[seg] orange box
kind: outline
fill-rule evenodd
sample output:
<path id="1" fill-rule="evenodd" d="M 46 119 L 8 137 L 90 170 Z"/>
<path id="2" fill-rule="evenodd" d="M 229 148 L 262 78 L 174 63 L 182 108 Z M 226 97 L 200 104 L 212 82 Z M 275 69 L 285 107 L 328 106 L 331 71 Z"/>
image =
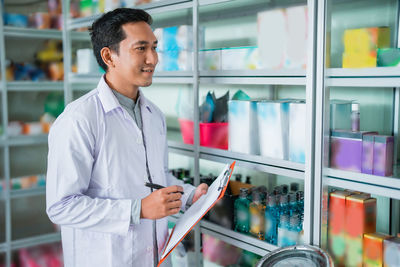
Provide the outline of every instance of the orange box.
<path id="1" fill-rule="evenodd" d="M 368 234 L 364 234 L 363 249 L 363 267 L 382 267 L 383 265 L 383 244 L 384 240 L 389 238 L 392 236 L 388 235 L 379 233 L 370 233 Z"/>
<path id="2" fill-rule="evenodd" d="M 358 195 L 353 195 L 346 197 L 346 217 L 345 221 L 346 241 L 346 246 L 345 265 L 351 267 L 362 266 L 363 258 L 363 235 L 367 233 L 372 233 L 376 232 L 376 198 L 370 198 L 369 194 L 360 194 Z"/>
<path id="3" fill-rule="evenodd" d="M 340 265 L 344 264 L 345 254 L 345 224 L 346 202 L 346 197 L 352 195 L 352 192 L 344 191 L 335 191 L 330 193 L 329 198 L 328 228 L 329 251 L 336 265 Z"/>

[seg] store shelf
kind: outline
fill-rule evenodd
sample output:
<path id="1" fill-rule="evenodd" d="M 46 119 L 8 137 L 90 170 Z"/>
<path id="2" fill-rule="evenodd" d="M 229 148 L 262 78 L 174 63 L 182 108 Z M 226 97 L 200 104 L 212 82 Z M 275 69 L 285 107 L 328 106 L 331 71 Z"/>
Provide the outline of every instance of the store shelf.
<path id="1" fill-rule="evenodd" d="M 63 91 L 64 87 L 63 82 L 59 81 L 14 81 L 12 82 L 7 82 L 7 90 L 10 91 L 59 91 Z"/>
<path id="2" fill-rule="evenodd" d="M 28 197 L 45 195 L 46 191 L 46 188 L 44 187 L 40 187 L 36 188 L 24 189 L 12 190 L 10 191 L 10 195 L 11 199 L 22 198 Z"/>
<path id="3" fill-rule="evenodd" d="M 304 164 L 297 163 L 284 160 L 269 158 L 256 155 L 250 155 L 224 150 L 205 147 L 200 147 L 200 158 L 202 159 L 214 161 L 229 164 L 236 160 L 236 165 L 243 167 L 252 169 L 273 174 L 286 176 L 292 178 L 304 180 Z"/>
<path id="4" fill-rule="evenodd" d="M 11 249 L 14 250 L 41 245 L 44 244 L 53 243 L 61 241 L 61 234 L 58 232 L 54 233 L 52 233 L 38 236 L 16 240 L 11 242 Z"/>
<path id="5" fill-rule="evenodd" d="M 47 134 L 41 134 L 39 135 L 34 135 L 30 136 L 24 135 L 19 136 L 11 137 L 7 140 L 4 141 L 4 144 L 10 146 L 19 146 L 38 145 L 47 144 L 48 136 Z"/>
<path id="6" fill-rule="evenodd" d="M 194 157 L 194 146 L 174 141 L 168 141 L 168 149 L 169 153 L 172 153 L 186 156 L 190 157 Z"/>
<path id="7" fill-rule="evenodd" d="M 279 71 L 261 70 L 246 70 L 240 71 L 234 70 L 228 71 L 200 71 L 200 83 L 211 84 L 248 84 L 271 85 L 279 84 L 284 85 L 306 85 L 305 70 L 283 70 Z"/>
<path id="8" fill-rule="evenodd" d="M 0 253 L 3 253 L 7 251 L 7 245 L 5 243 L 1 243 L 0 246 Z"/>
<path id="9" fill-rule="evenodd" d="M 192 5 L 192 1 L 184 0 L 165 0 L 161 1 L 137 6 L 137 8 L 144 9 L 152 15 L 167 12 L 191 8 L 193 4 Z M 79 28 L 91 26 L 94 21 L 102 15 L 101 14 L 94 15 L 86 17 L 73 19 L 69 20 L 67 30 L 71 30 Z"/>
<path id="10" fill-rule="evenodd" d="M 23 38 L 44 39 L 62 39 L 62 31 L 54 29 L 45 29 L 25 28 L 9 26 L 4 26 L 4 33 L 5 37 Z"/>
<path id="11" fill-rule="evenodd" d="M 378 191 L 385 191 L 392 190 L 397 191 L 398 198 L 400 198 L 400 178 L 394 177 L 389 177 L 373 175 L 364 173 L 354 172 L 345 171 L 331 168 L 326 168 L 324 172 L 325 175 L 331 178 L 335 178 L 338 180 L 348 181 L 368 186 L 375 188 L 382 188 Z M 362 190 L 355 187 L 358 190 Z M 335 181 L 337 180 L 332 180 Z M 350 188 L 353 189 L 355 188 Z"/>
<path id="12" fill-rule="evenodd" d="M 264 257 L 268 253 L 279 248 L 276 246 L 250 236 L 242 234 L 215 224 L 204 220 L 202 220 L 200 226 L 201 224 L 201 233 L 208 234 L 218 239 L 234 246 L 251 252 L 259 255 Z"/>
<path id="13" fill-rule="evenodd" d="M 400 68 L 398 67 L 378 67 L 374 68 L 361 68 L 357 69 L 345 68 L 331 68 L 327 69 L 326 73 L 327 77 L 333 77 L 337 78 L 350 77 L 362 78 L 373 77 L 400 77 Z"/>

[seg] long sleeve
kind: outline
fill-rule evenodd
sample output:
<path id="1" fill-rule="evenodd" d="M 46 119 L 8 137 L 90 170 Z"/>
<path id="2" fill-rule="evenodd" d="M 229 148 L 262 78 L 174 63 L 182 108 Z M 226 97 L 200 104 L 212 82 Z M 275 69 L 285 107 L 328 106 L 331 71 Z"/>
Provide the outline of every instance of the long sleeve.
<path id="1" fill-rule="evenodd" d="M 49 136 L 49 145 L 47 179 L 46 194 L 47 214 L 52 222 L 59 225 L 101 232 L 118 234 L 123 235 L 127 233 L 131 219 L 131 214 L 132 200 L 128 199 L 105 199 L 97 197 L 90 197 L 88 193 L 89 186 L 91 179 L 93 165 L 95 161 L 95 143 L 94 132 L 90 125 L 89 120 L 82 116 L 74 114 L 75 118 L 71 118 L 71 116 L 61 116 L 52 127 Z"/>

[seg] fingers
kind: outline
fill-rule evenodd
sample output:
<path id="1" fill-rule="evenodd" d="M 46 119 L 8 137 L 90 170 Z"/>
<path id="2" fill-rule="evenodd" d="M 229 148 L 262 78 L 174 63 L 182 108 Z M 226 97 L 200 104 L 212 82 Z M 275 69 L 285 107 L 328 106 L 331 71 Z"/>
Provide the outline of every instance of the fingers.
<path id="1" fill-rule="evenodd" d="M 172 193 L 179 192 L 183 192 L 183 187 L 176 185 L 172 185 L 174 186 L 165 187 L 167 188 L 162 189 L 163 191 L 169 194 Z"/>

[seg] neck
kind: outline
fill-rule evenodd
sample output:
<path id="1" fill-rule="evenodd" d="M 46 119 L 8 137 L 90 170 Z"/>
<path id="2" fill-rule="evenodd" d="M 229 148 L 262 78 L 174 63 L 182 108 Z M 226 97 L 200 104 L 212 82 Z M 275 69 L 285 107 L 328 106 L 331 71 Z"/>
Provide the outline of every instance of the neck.
<path id="1" fill-rule="evenodd" d="M 139 88 L 136 86 L 128 85 L 124 84 L 124 80 L 117 77 L 111 73 L 107 72 L 104 77 L 105 81 L 108 85 L 110 88 L 127 97 L 132 99 L 136 102 L 138 95 Z"/>

